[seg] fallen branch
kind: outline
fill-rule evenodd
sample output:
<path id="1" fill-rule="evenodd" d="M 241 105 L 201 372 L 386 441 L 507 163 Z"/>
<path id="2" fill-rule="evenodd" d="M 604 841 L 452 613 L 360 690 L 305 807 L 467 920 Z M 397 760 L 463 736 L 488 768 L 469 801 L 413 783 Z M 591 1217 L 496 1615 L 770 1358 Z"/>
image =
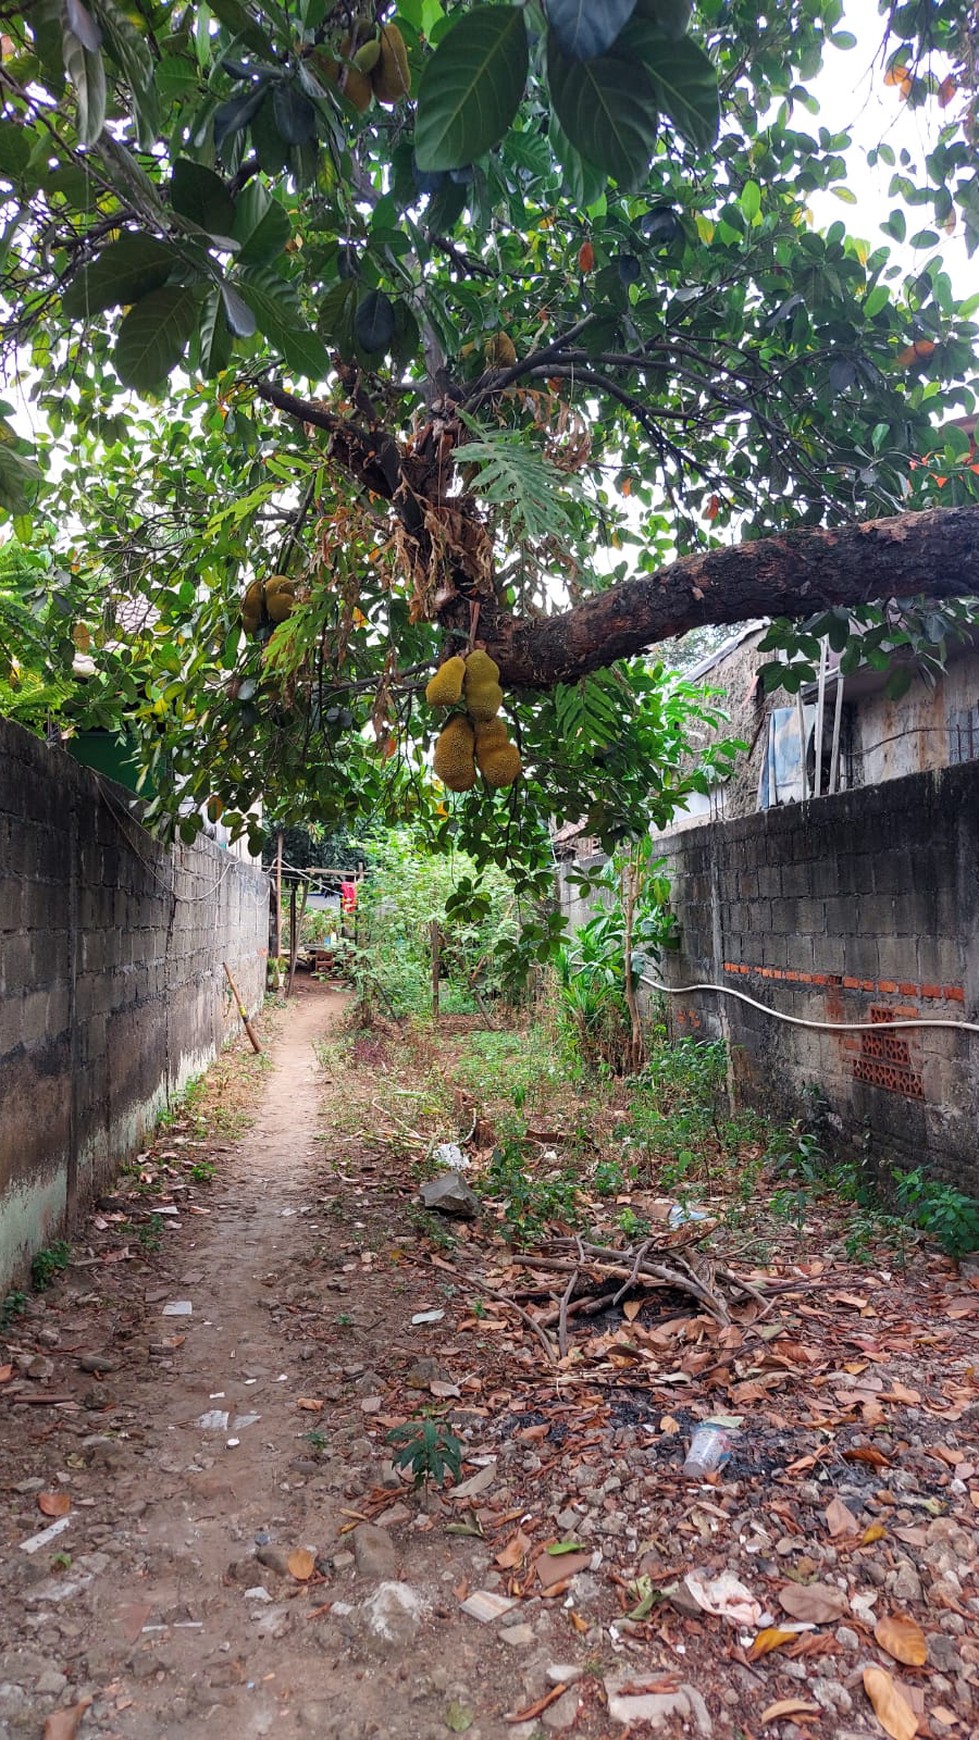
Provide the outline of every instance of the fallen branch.
<path id="1" fill-rule="evenodd" d="M 538 1321 L 509 1295 L 491 1287 L 483 1281 L 473 1280 L 471 1284 L 476 1292 L 492 1297 L 515 1311 L 540 1340 L 550 1362 L 556 1363 L 557 1357 L 551 1340 Z"/>

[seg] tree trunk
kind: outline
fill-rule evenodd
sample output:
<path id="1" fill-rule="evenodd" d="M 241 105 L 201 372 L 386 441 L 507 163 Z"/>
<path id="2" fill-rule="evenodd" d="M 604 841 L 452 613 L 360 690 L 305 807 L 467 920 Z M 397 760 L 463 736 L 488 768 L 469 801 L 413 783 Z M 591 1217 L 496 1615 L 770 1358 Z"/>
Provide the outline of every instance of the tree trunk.
<path id="1" fill-rule="evenodd" d="M 640 653 L 658 641 L 706 624 L 734 624 L 760 617 L 806 617 L 828 607 L 923 595 L 938 599 L 979 595 L 979 507 L 933 510 L 834 528 L 803 528 L 780 536 L 688 556 L 652 575 L 632 578 L 553 617 L 536 620 L 494 616 L 484 603 L 479 634 L 499 666 L 504 687 L 547 689 Z"/>

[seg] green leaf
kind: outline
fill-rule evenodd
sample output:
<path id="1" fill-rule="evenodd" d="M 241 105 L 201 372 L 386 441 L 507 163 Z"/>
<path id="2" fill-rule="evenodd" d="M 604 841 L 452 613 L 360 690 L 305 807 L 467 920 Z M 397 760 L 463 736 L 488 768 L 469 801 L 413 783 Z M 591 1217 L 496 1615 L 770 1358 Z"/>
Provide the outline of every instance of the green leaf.
<path id="1" fill-rule="evenodd" d="M 330 368 L 329 357 L 320 339 L 305 325 L 290 285 L 273 273 L 254 268 L 237 278 L 237 288 L 255 316 L 259 330 L 281 350 L 289 366 L 312 380 L 318 381 L 325 378 Z"/>
<path id="2" fill-rule="evenodd" d="M 69 286 L 62 300 L 63 311 L 68 319 L 87 318 L 108 308 L 136 302 L 164 284 L 179 257 L 175 249 L 148 236 L 133 233 L 124 235 L 104 249 L 91 264 L 84 268 Z"/>
<path id="3" fill-rule="evenodd" d="M 281 138 L 289 145 L 299 145 L 314 137 L 316 128 L 316 114 L 312 101 L 294 84 L 277 84 L 273 92 L 273 110 L 276 127 Z"/>
<path id="4" fill-rule="evenodd" d="M 637 55 L 651 77 L 658 106 L 690 144 L 706 150 L 717 138 L 720 122 L 720 101 L 716 69 L 703 49 L 686 36 L 673 40 L 658 34 L 645 20 L 636 18 L 620 38 L 617 51 L 625 55 Z"/>
<path id="5" fill-rule="evenodd" d="M 636 7 L 636 0 L 548 0 L 547 13 L 548 22 L 564 54 L 573 59 L 586 60 L 598 57 L 609 49 L 629 21 Z"/>
<path id="6" fill-rule="evenodd" d="M 548 75 L 553 105 L 564 133 L 585 159 L 610 173 L 625 190 L 636 184 L 650 162 L 657 130 L 657 106 L 652 81 L 644 67 L 635 60 L 626 60 L 616 51 L 593 61 L 575 62 L 562 54 L 553 36 L 548 42 Z"/>
<path id="7" fill-rule="evenodd" d="M 25 515 L 35 499 L 43 478 L 41 472 L 34 462 L 16 451 L 9 443 L 1 442 L 0 447 L 0 507 L 13 516 Z"/>
<path id="8" fill-rule="evenodd" d="M 147 40 L 135 27 L 129 16 L 112 0 L 99 0 L 99 16 L 104 30 L 106 51 L 121 71 L 133 95 L 134 109 L 139 126 L 139 143 L 146 150 L 155 144 L 159 129 L 159 105 L 155 85 L 155 62 Z"/>
<path id="9" fill-rule="evenodd" d="M 368 354 L 385 352 L 389 349 L 395 334 L 395 323 L 394 308 L 389 298 L 381 291 L 371 290 L 358 304 L 354 319 L 354 331 L 357 342 Z"/>
<path id="10" fill-rule="evenodd" d="M 5 179 L 16 179 L 26 168 L 31 156 L 32 147 L 29 133 L 23 125 L 12 121 L 1 121 L 0 126 L 0 175 Z"/>
<path id="11" fill-rule="evenodd" d="M 569 139 L 561 126 L 556 114 L 552 111 L 549 132 L 549 138 L 552 150 L 563 171 L 565 186 L 570 197 L 577 206 L 588 207 L 601 195 L 606 183 L 605 173 L 587 161 Z"/>
<path id="12" fill-rule="evenodd" d="M 100 50 L 91 51 L 85 48 L 71 30 L 64 32 L 64 57 L 65 67 L 76 96 L 76 129 L 80 145 L 87 146 L 93 145 L 101 133 L 105 118 L 107 93 L 104 66 Z"/>
<path id="13" fill-rule="evenodd" d="M 170 188 L 170 196 L 175 211 L 210 236 L 226 238 L 232 234 L 235 220 L 235 205 L 222 177 L 203 165 L 186 158 L 178 158 L 173 166 Z"/>
<path id="14" fill-rule="evenodd" d="M 237 259 L 238 264 L 266 264 L 280 256 L 291 234 L 290 219 L 283 205 L 271 197 L 260 181 L 256 180 L 249 184 L 237 198 L 234 207 L 234 221 L 230 233 L 240 244 Z"/>
<path id="15" fill-rule="evenodd" d="M 248 338 L 255 333 L 257 324 L 255 314 L 230 283 L 224 283 L 219 288 L 229 330 L 235 337 Z"/>
<path id="16" fill-rule="evenodd" d="M 207 294 L 201 317 L 197 347 L 197 366 L 205 379 L 211 379 L 221 374 L 230 362 L 232 351 L 232 338 L 225 315 L 221 291 L 216 287 Z"/>
<path id="17" fill-rule="evenodd" d="M 414 152 L 421 171 L 449 170 L 476 161 L 500 141 L 515 116 L 526 83 L 529 61 L 526 29 L 522 8 L 504 5 L 479 5 L 459 19 L 441 40 L 422 77 L 418 99 Z"/>
<path id="18" fill-rule="evenodd" d="M 122 384 L 139 391 L 151 391 L 161 386 L 182 356 L 196 321 L 199 304 L 197 289 L 176 287 L 157 290 L 140 300 L 128 313 L 122 323 L 113 353 L 113 361 Z"/>

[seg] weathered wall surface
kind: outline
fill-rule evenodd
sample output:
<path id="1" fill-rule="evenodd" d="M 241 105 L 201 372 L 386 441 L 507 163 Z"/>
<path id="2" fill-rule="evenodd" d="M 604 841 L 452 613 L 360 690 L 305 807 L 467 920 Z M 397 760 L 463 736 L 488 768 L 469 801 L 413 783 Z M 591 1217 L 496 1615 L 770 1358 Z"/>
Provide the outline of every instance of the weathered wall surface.
<path id="1" fill-rule="evenodd" d="M 811 1020 L 873 1023 L 881 1033 L 824 1033 L 780 1023 L 733 999 L 709 993 L 668 999 L 674 1030 L 724 1034 L 730 1043 L 736 1084 L 745 1097 L 798 1110 L 807 1083 L 819 1085 L 850 1139 L 861 1141 L 869 1128 L 871 1151 L 911 1167 L 921 1164 L 979 1196 L 979 1033 L 886 1029 L 893 1016 L 979 1020 L 979 764 L 908 777 L 700 829 L 664 846 L 682 930 L 682 953 L 669 963 L 669 983 L 708 981 L 737 988 L 780 1011 Z"/>
<path id="2" fill-rule="evenodd" d="M 227 960 L 248 1009 L 257 1010 L 264 992 L 269 900 L 263 874 L 207 842 L 188 848 L 165 848 L 144 831 L 128 812 L 126 793 L 10 723 L 0 720 L 0 1292 L 21 1269 L 32 1252 L 61 1233 L 77 1209 L 109 1179 L 117 1162 L 135 1150 L 167 1099 L 214 1057 L 238 1022 L 221 966 Z"/>
<path id="3" fill-rule="evenodd" d="M 815 1021 L 867 1022 L 880 1032 L 828 1033 L 787 1025 L 730 998 L 707 992 L 665 999 L 673 1032 L 727 1038 L 738 1095 L 779 1112 L 799 1113 L 809 1083 L 821 1088 L 846 1139 L 870 1145 L 870 1154 L 912 1168 L 921 1165 L 979 1197 L 979 1034 L 943 1029 L 887 1029 L 895 1015 L 979 1022 L 979 764 L 971 763 L 694 829 L 658 843 L 673 883 L 673 905 L 682 926 L 682 948 L 663 965 L 666 983 L 677 986 L 703 981 L 733 987 L 784 1013 Z"/>

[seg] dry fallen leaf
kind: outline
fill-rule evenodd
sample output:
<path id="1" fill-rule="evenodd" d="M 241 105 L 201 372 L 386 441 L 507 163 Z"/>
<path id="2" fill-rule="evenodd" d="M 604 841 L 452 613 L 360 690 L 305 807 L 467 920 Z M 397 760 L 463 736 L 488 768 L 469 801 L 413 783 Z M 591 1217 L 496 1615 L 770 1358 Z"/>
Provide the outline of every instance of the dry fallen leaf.
<path id="1" fill-rule="evenodd" d="M 918 1667 L 926 1664 L 928 1652 L 927 1640 L 920 1626 L 908 1616 L 896 1614 L 891 1616 L 882 1616 L 874 1627 L 874 1635 L 878 1645 L 896 1660 L 906 1665 Z"/>
<path id="2" fill-rule="evenodd" d="M 638 1315 L 642 1308 L 644 1301 L 640 1300 L 626 1301 L 622 1306 L 623 1315 L 629 1323 L 633 1322 Z"/>
<path id="3" fill-rule="evenodd" d="M 54 1492 L 41 1492 L 38 1496 L 38 1506 L 43 1515 L 52 1518 L 59 1518 L 68 1515 L 71 1509 L 71 1499 L 67 1492 L 56 1491 Z"/>
<path id="4" fill-rule="evenodd" d="M 296 1405 L 299 1409 L 312 1412 L 318 1412 L 322 1411 L 324 1404 L 323 1400 L 310 1397 L 301 1396 L 297 1398 Z"/>
<path id="5" fill-rule="evenodd" d="M 769 1706 L 762 1714 L 760 1718 L 761 1723 L 766 1724 L 790 1716 L 798 1714 L 819 1714 L 821 1709 L 819 1705 L 802 1699 L 794 1698 L 788 1698 L 777 1701 Z"/>
<path id="6" fill-rule="evenodd" d="M 8 1382 L 13 1376 L 14 1368 L 12 1364 L 6 1364 L 0 1367 L 0 1383 Z"/>
<path id="7" fill-rule="evenodd" d="M 315 1569 L 315 1555 L 308 1549 L 299 1548 L 290 1553 L 287 1559 L 287 1567 L 291 1575 L 298 1581 L 307 1581 Z"/>
<path id="8" fill-rule="evenodd" d="M 857 1529 L 857 1519 L 841 1499 L 834 1497 L 826 1508 L 825 1515 L 828 1530 L 831 1537 L 835 1538 L 855 1533 Z"/>
<path id="9" fill-rule="evenodd" d="M 532 1546 L 528 1537 L 519 1529 L 496 1556 L 494 1562 L 502 1569 L 512 1569 L 518 1567 L 523 1561 Z"/>
<path id="10" fill-rule="evenodd" d="M 785 1612 L 798 1619 L 818 1623 L 828 1623 L 841 1618 L 849 1612 L 849 1601 L 842 1590 L 832 1585 L 814 1583 L 809 1585 L 788 1584 L 779 1592 L 779 1602 Z"/>
<path id="11" fill-rule="evenodd" d="M 889 1672 L 879 1667 L 867 1667 L 863 1673 L 863 1684 L 868 1698 L 881 1725 L 893 1740 L 913 1740 L 918 1731 L 918 1720 L 903 1694 Z"/>
<path id="12" fill-rule="evenodd" d="M 876 1521 L 867 1526 L 861 1535 L 859 1545 L 864 1546 L 870 1545 L 885 1537 L 887 1531 L 885 1525 L 878 1521 Z"/>
<path id="13" fill-rule="evenodd" d="M 765 1628 L 758 1633 L 747 1653 L 750 1661 L 757 1660 L 785 1644 L 798 1641 L 800 1634 L 797 1628 L 785 1629 L 775 1626 Z"/>
<path id="14" fill-rule="evenodd" d="M 81 1719 L 94 1700 L 86 1694 L 74 1706 L 53 1712 L 45 1721 L 42 1740 L 74 1740 Z"/>

